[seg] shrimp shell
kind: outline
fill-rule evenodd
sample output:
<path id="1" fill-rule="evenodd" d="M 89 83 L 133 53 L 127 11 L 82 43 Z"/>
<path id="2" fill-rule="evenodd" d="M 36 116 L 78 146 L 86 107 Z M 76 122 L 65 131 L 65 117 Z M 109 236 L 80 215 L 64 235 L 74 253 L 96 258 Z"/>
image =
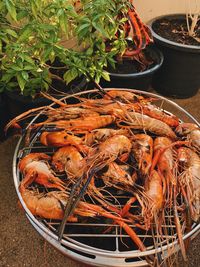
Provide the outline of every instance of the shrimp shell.
<path id="1" fill-rule="evenodd" d="M 148 174 L 152 163 L 153 149 L 153 140 L 149 135 L 143 134 L 137 134 L 134 136 L 134 140 L 132 145 L 133 147 L 132 151 L 133 149 L 134 156 L 136 160 L 138 163 L 139 170 L 140 170 L 142 175 L 146 175 Z"/>
<path id="2" fill-rule="evenodd" d="M 176 135 L 172 129 L 165 123 L 161 121 L 150 117 L 146 115 L 141 114 L 136 112 L 130 112 L 128 113 L 131 118 L 131 121 L 129 118 L 129 121 L 124 121 L 131 126 L 130 127 L 130 128 L 141 129 L 145 130 L 143 131 L 148 131 L 161 136 L 167 136 L 173 139 L 177 138 L 176 137 Z"/>

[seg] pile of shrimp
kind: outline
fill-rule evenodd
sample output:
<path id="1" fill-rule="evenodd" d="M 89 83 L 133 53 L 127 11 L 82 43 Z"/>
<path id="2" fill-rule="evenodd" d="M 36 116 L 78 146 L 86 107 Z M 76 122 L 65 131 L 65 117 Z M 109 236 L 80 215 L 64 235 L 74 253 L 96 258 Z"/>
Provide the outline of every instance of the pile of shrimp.
<path id="1" fill-rule="evenodd" d="M 18 167 L 22 177 L 19 189 L 24 202 L 33 215 L 41 218 L 62 220 L 64 212 L 72 186 L 81 179 L 82 186 L 89 176 L 92 176 L 91 181 L 84 195 L 67 221 L 72 222 L 81 221 L 81 218 L 91 217 L 95 218 L 102 217 L 110 219 L 114 224 L 118 224 L 130 237 L 137 247 L 142 251 L 147 250 L 142 239 L 136 235 L 135 228 L 142 229 L 146 231 L 153 230 L 162 241 L 162 237 L 169 234 L 161 225 L 171 224 L 175 225 L 177 238 L 184 258 L 186 259 L 185 245 L 183 241 L 183 235 L 191 229 L 193 222 L 198 222 L 200 215 L 200 130 L 196 124 L 182 122 L 174 115 L 167 113 L 154 104 L 155 99 L 123 90 L 110 90 L 99 98 L 92 99 L 77 97 L 78 101 L 74 104 L 65 103 L 56 99 L 56 108 L 50 107 L 43 109 L 44 120 L 31 125 L 31 132 L 40 129 L 40 142 L 43 147 L 55 148 L 51 155 L 42 152 L 26 154 L 20 161 Z M 35 112 L 34 110 L 19 116 L 9 123 L 8 127 L 15 125 L 21 120 Z M 115 205 L 118 201 L 116 196 L 128 195 L 128 202 L 119 205 Z M 166 214 L 171 214 L 173 218 L 169 221 L 166 220 Z M 40 184 L 40 191 L 36 186 Z"/>

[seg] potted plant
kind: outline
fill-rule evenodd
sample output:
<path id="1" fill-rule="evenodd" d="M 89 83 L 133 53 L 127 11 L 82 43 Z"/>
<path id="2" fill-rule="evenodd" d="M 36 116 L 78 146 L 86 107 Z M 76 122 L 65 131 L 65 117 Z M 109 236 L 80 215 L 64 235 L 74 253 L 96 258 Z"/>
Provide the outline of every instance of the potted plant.
<path id="1" fill-rule="evenodd" d="M 159 69 L 162 64 L 163 60 L 163 56 L 161 52 L 153 45 L 153 41 L 152 36 L 150 30 L 147 25 L 142 22 L 133 5 L 129 2 L 126 12 L 122 13 L 119 11 L 116 17 L 117 20 L 124 19 L 124 25 L 119 28 L 115 35 L 112 39 L 106 41 L 107 49 L 113 51 L 117 51 L 114 58 L 115 62 L 115 65 L 113 64 L 108 65 L 107 70 L 109 72 L 110 80 L 109 82 L 105 81 L 106 80 L 102 81 L 102 86 L 107 87 L 119 87 L 133 88 L 145 90 L 149 89 L 154 73 Z"/>
<path id="2" fill-rule="evenodd" d="M 180 98 L 186 98 L 195 95 L 200 87 L 200 7 L 196 0 L 196 11 L 192 13 L 190 9 L 186 14 L 165 15 L 154 19 L 150 22 L 150 24 L 155 42 L 164 55 L 164 61 L 162 66 L 156 74 L 153 80 L 153 87 L 162 94 L 168 96 L 172 96 Z"/>
<path id="3" fill-rule="evenodd" d="M 133 61 L 140 65 L 140 72 L 137 77 L 141 77 L 143 73 L 151 73 L 162 63 L 162 58 L 159 52 L 156 60 L 149 54 L 157 52 L 147 52 L 147 55 L 143 52 L 147 45 L 152 41 L 150 32 L 147 27 L 141 22 L 132 5 L 129 1 L 121 0 L 93 0 L 71 1 L 67 0 L 41 1 L 3 0 L 0 6 L 0 48 L 0 67 L 1 71 L 0 90 L 6 93 L 7 101 L 7 108 L 11 114 L 10 118 L 26 110 L 37 106 L 47 104 L 39 96 L 41 91 L 56 94 L 61 88 L 67 93 L 72 92 L 71 87 L 74 80 L 78 81 L 84 77 L 88 81 L 94 81 L 97 83 L 104 80 L 110 81 L 110 67 L 114 68 L 117 61 L 121 67 L 125 58 Z M 133 80 L 131 80 L 131 86 L 124 82 L 128 79 L 123 77 L 122 81 L 123 87 L 133 87 Z M 157 61 L 153 65 L 153 71 L 149 70 L 153 60 Z M 119 82 L 117 77 L 117 82 L 114 86 L 119 86 Z M 17 107 L 17 100 L 19 104 Z"/>

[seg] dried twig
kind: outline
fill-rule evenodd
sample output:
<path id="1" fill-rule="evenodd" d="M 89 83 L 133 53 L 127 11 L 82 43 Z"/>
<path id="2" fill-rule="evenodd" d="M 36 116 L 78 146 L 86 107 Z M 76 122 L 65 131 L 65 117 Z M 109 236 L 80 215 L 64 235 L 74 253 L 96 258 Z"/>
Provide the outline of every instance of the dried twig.
<path id="1" fill-rule="evenodd" d="M 193 37 L 194 38 L 199 42 L 200 42 L 200 38 L 196 37 L 196 31 L 195 33 L 196 27 L 196 26 L 198 22 L 200 19 L 200 4 L 196 2 L 198 1 L 196 0 L 195 1 L 195 10 L 196 11 L 192 12 L 191 7 L 191 0 L 188 0 L 188 12 L 187 10 L 186 15 L 187 27 L 189 36 Z M 191 19 L 191 23 L 190 21 Z"/>

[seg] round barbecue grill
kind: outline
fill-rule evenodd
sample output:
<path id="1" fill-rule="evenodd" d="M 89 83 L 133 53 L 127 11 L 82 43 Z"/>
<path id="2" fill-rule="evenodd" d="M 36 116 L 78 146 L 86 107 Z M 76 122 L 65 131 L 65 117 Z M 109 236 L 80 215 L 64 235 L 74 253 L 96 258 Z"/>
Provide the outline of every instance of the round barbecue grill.
<path id="1" fill-rule="evenodd" d="M 33 216 L 25 204 L 19 191 L 19 185 L 23 175 L 19 172 L 18 165 L 19 160 L 31 152 L 43 152 L 51 156 L 55 152 L 56 148 L 52 147 L 44 147 L 40 142 L 40 134 L 45 130 L 44 127 L 32 132 L 30 136 L 30 140 L 28 146 L 26 143 L 26 132 L 20 139 L 16 147 L 13 162 L 13 174 L 15 187 L 20 201 L 25 211 L 27 217 L 30 222 L 43 238 L 65 255 L 83 263 L 95 266 L 111 266 L 115 267 L 130 266 L 146 266 L 156 257 L 157 261 L 161 263 L 172 254 L 176 253 L 179 249 L 179 245 L 177 240 L 176 229 L 173 219 L 173 215 L 170 211 L 166 216 L 166 225 L 162 225 L 163 232 L 166 233 L 161 240 L 158 234 L 151 229 L 151 231 L 146 231 L 139 229 L 133 225 L 131 226 L 141 239 L 146 246 L 147 250 L 143 252 L 139 250 L 127 234 L 118 225 L 107 219 L 103 218 L 93 219 L 95 218 L 84 219 L 79 222 L 73 223 L 70 222 L 66 224 L 64 233 L 61 240 L 58 239 L 58 232 L 60 221 L 44 219 Z M 152 93 L 135 90 L 130 90 L 132 92 L 157 99 L 156 105 L 162 108 L 165 112 L 174 114 L 179 117 L 181 121 L 196 123 L 200 128 L 200 124 L 186 111 L 175 103 L 161 96 L 156 95 Z M 86 91 L 74 95 L 64 97 L 62 101 L 69 102 L 77 101 L 76 96 L 93 97 L 100 97 L 99 90 L 94 90 Z M 184 223 L 182 226 L 183 232 L 183 239 L 192 238 L 198 234 L 200 228 L 200 224 L 194 223 L 190 232 L 186 232 Z M 118 200 L 116 206 L 126 202 L 130 196 L 121 194 L 114 197 Z M 42 111 L 28 124 L 27 129 L 36 121 L 42 117 Z M 112 231 L 106 231 L 109 227 Z M 127 90 L 129 89 L 117 89 L 120 90 Z"/>

